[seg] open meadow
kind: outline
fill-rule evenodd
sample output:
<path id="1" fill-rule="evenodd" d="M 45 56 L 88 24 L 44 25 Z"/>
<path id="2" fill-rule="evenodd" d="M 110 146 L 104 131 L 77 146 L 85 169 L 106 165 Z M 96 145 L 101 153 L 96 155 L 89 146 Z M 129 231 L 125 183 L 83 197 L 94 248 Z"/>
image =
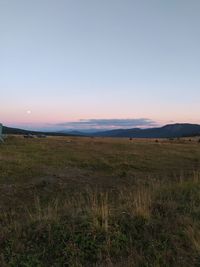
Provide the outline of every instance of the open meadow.
<path id="1" fill-rule="evenodd" d="M 55 137 L 26 139 L 21 136 L 9 136 L 0 147 L 0 266 L 25 267 L 45 267 L 54 266 L 85 267 L 94 266 L 173 267 L 200 266 L 200 144 L 197 138 L 176 139 L 172 140 L 139 139 L 115 138 Z"/>

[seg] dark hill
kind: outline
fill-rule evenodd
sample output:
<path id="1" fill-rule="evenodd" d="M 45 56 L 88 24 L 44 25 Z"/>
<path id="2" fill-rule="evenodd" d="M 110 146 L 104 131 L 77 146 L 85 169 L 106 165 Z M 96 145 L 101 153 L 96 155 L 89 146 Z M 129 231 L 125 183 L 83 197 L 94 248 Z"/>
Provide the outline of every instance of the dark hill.
<path id="1" fill-rule="evenodd" d="M 200 125 L 194 124 L 188 124 L 184 123 L 186 124 L 175 124 L 167 125 L 162 127 L 156 128 L 142 129 L 138 128 L 128 129 L 120 129 L 102 132 L 98 132 L 94 134 L 95 136 L 110 137 L 122 137 L 143 138 L 166 138 L 181 137 L 192 136 L 196 136 L 200 135 Z"/>
<path id="2" fill-rule="evenodd" d="M 30 134 L 34 135 L 38 135 L 42 134 L 52 136 L 68 136 L 73 134 L 62 133 L 52 132 L 46 132 L 34 131 L 26 130 L 22 129 L 14 128 L 3 126 L 3 134 L 10 134 L 23 135 Z"/>

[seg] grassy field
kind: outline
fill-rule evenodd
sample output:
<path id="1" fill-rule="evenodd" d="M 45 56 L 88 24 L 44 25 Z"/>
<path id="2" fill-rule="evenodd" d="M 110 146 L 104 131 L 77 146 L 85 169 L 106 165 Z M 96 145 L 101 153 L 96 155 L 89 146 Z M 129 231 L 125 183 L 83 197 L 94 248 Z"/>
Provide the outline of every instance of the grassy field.
<path id="1" fill-rule="evenodd" d="M 197 138 L 173 140 L 140 140 L 97 138 L 55 137 L 28 139 L 18 136 L 9 136 L 4 144 L 0 144 L 0 266 L 39 267 L 61 266 L 78 267 L 100 266 L 167 267 L 183 267 L 200 266 L 200 144 Z"/>

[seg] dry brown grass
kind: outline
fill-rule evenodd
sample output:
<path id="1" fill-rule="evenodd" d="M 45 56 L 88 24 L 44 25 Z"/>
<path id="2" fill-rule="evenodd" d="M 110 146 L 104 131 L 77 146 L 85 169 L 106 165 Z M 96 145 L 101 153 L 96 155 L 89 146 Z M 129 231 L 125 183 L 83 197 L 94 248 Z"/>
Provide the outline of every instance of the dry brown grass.
<path id="1" fill-rule="evenodd" d="M 8 138 L 0 148 L 0 247 L 2 251 L 0 262 L 13 266 L 79 266 L 101 266 L 154 267 L 158 266 L 193 267 L 200 254 L 200 238 L 199 229 L 200 207 L 200 151 L 198 142 L 159 140 L 159 144 L 152 140 L 139 140 L 96 138 L 71 138 L 59 137 L 52 137 L 45 139 L 25 140 L 21 137 Z"/>
<path id="2" fill-rule="evenodd" d="M 186 235 L 190 241 L 192 246 L 193 246 L 198 253 L 200 253 L 200 231 L 199 227 L 195 226 L 197 225 L 191 224 L 193 225 L 188 225 L 185 231 Z"/>

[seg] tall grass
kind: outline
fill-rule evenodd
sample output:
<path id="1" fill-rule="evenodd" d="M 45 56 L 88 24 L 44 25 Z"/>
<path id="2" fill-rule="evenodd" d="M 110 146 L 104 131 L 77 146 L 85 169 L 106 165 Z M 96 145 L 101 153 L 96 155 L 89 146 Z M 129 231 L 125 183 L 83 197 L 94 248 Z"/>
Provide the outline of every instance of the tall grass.
<path id="1" fill-rule="evenodd" d="M 7 141 L 6 145 L 1 147 L 0 156 L 0 266 L 23 267 L 47 266 L 58 267 L 64 266 L 75 267 L 111 266 L 120 267 L 194 267 L 199 266 L 200 258 L 200 178 L 199 165 L 200 151 L 197 143 L 180 143 L 164 141 L 159 141 L 159 146 L 155 142 L 122 140 L 76 139 L 70 143 L 66 143 L 66 139 L 26 140 L 16 137 Z"/>
<path id="2" fill-rule="evenodd" d="M 200 185 L 199 174 L 195 173 L 191 180 L 181 178 L 175 181 L 158 183 L 150 182 L 146 184 L 125 187 L 114 190 L 95 190 L 91 188 L 73 194 L 63 199 L 58 196 L 47 202 L 38 196 L 35 197 L 32 207 L 24 207 L 21 217 L 17 216 L 17 211 L 1 213 L 1 233 L 2 239 L 0 243 L 2 266 L 48 266 L 133 266 L 137 267 L 144 266 L 195 266 L 196 259 L 200 256 L 200 242 L 199 219 L 200 213 L 197 209 L 197 204 L 200 200 Z M 29 254 L 29 259 L 23 256 Z M 191 254 L 194 259 L 190 259 Z"/>

